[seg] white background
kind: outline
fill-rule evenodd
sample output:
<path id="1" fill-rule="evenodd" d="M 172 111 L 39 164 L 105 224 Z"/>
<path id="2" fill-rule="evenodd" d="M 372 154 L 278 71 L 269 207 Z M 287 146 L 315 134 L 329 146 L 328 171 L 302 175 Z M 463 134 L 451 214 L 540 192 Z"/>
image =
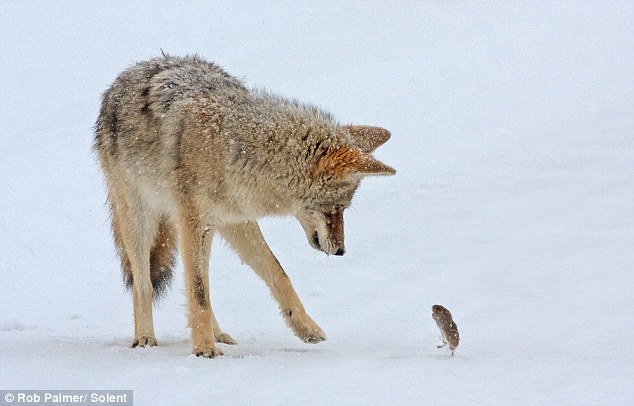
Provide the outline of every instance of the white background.
<path id="1" fill-rule="evenodd" d="M 0 389 L 134 389 L 135 405 L 216 404 L 298 405 L 303 404 L 550 404 L 567 405 L 625 404 L 634 394 L 634 5 L 631 1 L 313 2 L 1 1 L 0 12 Z M 301 343 L 285 326 L 263 283 L 219 240 L 215 241 L 211 262 L 212 302 L 223 329 L 239 341 L 238 346 L 221 346 L 226 356 L 211 360 L 191 357 L 180 264 L 172 291 L 154 313 L 159 348 L 131 349 L 133 318 L 130 295 L 124 290 L 110 235 L 103 181 L 91 145 L 101 94 L 121 71 L 136 61 L 159 55 L 162 50 L 177 55 L 197 52 L 251 85 L 309 102 L 332 112 L 342 123 L 377 124 L 391 130 L 393 137 L 375 156 L 399 170 L 396 177 L 365 179 L 346 215 L 346 256 L 329 258 L 309 248 L 300 226 L 291 218 L 263 220 L 263 231 L 311 314 L 328 334 L 328 341 L 314 346 Z M 439 334 L 429 310 L 437 302 L 451 309 L 463 338 L 454 358 L 435 347 Z"/>

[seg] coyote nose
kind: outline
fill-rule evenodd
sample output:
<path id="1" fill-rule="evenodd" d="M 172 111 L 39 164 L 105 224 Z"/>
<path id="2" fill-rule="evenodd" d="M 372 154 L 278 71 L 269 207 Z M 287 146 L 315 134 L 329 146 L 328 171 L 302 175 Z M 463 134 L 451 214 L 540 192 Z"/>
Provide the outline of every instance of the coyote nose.
<path id="1" fill-rule="evenodd" d="M 334 255 L 339 256 L 340 256 L 344 255 L 345 251 L 346 250 L 342 247 L 343 248 L 339 248 L 334 254 Z"/>

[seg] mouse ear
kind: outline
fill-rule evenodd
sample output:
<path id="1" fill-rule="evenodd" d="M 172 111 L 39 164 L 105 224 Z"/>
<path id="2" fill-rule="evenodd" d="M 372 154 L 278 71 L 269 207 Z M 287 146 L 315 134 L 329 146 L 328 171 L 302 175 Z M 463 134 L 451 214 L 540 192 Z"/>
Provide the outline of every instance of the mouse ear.
<path id="1" fill-rule="evenodd" d="M 390 132 L 388 130 L 378 127 L 355 125 L 349 125 L 344 127 L 349 133 L 355 144 L 360 150 L 367 153 L 371 153 L 380 146 L 387 142 L 391 136 Z"/>
<path id="2" fill-rule="evenodd" d="M 369 154 L 364 152 L 357 148 L 341 147 L 331 149 L 321 156 L 315 165 L 313 172 L 313 176 L 326 176 L 343 180 L 356 178 L 360 178 L 366 176 L 387 176 L 396 174 L 396 170 L 374 158 Z"/>

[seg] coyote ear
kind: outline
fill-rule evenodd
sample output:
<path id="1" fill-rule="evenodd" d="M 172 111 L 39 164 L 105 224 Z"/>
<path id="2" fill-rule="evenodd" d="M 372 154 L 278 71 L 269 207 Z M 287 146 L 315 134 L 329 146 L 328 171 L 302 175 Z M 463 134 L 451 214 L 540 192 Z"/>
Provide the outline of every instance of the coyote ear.
<path id="1" fill-rule="evenodd" d="M 357 148 L 333 148 L 319 158 L 315 165 L 313 175 L 316 176 L 326 176 L 343 180 L 345 179 L 358 178 L 366 176 L 386 176 L 393 175 L 397 172 L 389 166 L 382 163 L 366 153 Z"/>
<path id="2" fill-rule="evenodd" d="M 344 128 L 347 129 L 355 144 L 362 151 L 368 153 L 372 152 L 387 141 L 388 141 L 391 135 L 388 130 L 378 127 L 354 125 L 349 125 Z"/>

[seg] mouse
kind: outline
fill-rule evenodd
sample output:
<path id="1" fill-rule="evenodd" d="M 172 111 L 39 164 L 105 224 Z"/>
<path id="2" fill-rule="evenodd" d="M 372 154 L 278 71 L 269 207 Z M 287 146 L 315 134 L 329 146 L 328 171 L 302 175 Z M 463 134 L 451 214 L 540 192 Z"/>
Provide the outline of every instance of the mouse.
<path id="1" fill-rule="evenodd" d="M 451 351 L 451 355 L 454 355 L 454 353 L 459 344 L 459 334 L 457 325 L 453 320 L 451 313 L 448 309 L 440 305 L 432 305 L 432 317 L 436 322 L 440 330 L 442 343 L 436 347 L 438 348 L 442 348 L 448 345 Z"/>

